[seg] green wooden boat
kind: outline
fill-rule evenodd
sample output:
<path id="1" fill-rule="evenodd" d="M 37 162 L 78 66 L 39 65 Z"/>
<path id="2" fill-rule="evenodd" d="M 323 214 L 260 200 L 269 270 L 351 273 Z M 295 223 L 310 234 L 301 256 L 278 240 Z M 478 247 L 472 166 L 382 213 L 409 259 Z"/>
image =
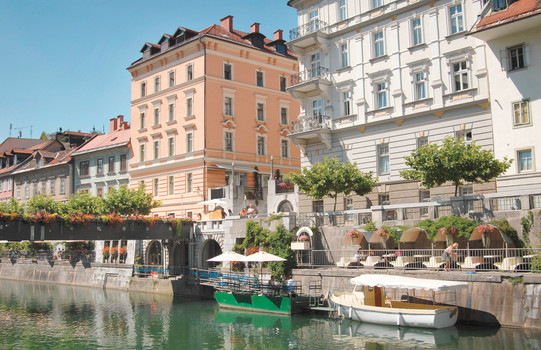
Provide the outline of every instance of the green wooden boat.
<path id="1" fill-rule="evenodd" d="M 309 307 L 309 296 L 293 294 L 287 295 L 268 295 L 249 292 L 225 292 L 217 291 L 213 294 L 221 308 L 230 309 L 286 315 L 290 315 L 307 311 Z"/>

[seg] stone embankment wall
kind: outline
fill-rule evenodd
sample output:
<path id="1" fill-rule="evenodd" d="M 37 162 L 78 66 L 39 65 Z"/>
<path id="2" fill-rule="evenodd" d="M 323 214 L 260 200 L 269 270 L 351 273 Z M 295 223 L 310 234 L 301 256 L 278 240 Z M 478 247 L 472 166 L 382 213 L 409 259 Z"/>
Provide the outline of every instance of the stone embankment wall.
<path id="1" fill-rule="evenodd" d="M 21 258 L 14 263 L 4 258 L 0 264 L 0 279 L 5 279 L 35 282 L 60 284 L 80 286 L 121 290 L 183 296 L 210 299 L 214 296 L 211 288 L 191 284 L 185 279 L 180 278 L 170 279 L 132 277 L 132 265 L 114 264 L 84 264 L 80 262 L 73 265 L 68 261 L 56 261 L 52 263 L 45 261 L 32 262 Z"/>
<path id="2" fill-rule="evenodd" d="M 351 291 L 353 287 L 349 280 L 363 273 L 398 274 L 412 277 L 469 282 L 469 287 L 457 293 L 456 303 L 454 293 L 436 294 L 436 303 L 457 305 L 459 309 L 459 323 L 465 324 L 488 325 L 498 325 L 508 327 L 541 328 L 541 274 L 530 273 L 526 274 L 478 273 L 413 271 L 370 271 L 343 269 L 336 269 L 316 270 L 300 269 L 294 271 L 294 279 L 301 281 L 303 288 L 307 293 L 311 281 L 321 280 L 323 296 L 328 297 L 333 291 Z M 432 293 L 409 290 L 409 297 L 432 301 Z M 391 296 L 394 299 L 398 299 L 407 292 L 400 291 Z"/>

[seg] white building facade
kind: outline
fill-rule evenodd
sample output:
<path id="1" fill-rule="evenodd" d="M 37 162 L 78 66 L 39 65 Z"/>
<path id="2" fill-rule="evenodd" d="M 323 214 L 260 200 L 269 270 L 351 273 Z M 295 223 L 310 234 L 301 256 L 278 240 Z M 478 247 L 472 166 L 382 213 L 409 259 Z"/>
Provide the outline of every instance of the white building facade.
<path id="1" fill-rule="evenodd" d="M 489 2 L 484 15 L 469 33 L 473 36 L 487 42 L 487 65 L 491 68 L 489 82 L 491 107 L 493 116 L 494 138 L 494 150 L 497 158 L 507 157 L 514 160 L 510 169 L 497 180 L 498 192 L 505 193 L 509 192 L 536 193 L 541 192 L 541 157 L 535 154 L 541 150 L 541 139 L 537 133 L 540 127 L 539 112 L 541 108 L 541 99 L 539 83 L 535 77 L 541 77 L 541 66 L 535 58 L 541 56 L 541 7 L 536 1 L 520 0 L 509 4 L 505 1 Z M 536 202 L 530 205 L 536 208 L 541 207 L 541 196 L 534 196 Z"/>
<path id="2" fill-rule="evenodd" d="M 300 59 L 300 73 L 292 78 L 290 93 L 301 102 L 301 113 L 290 137 L 302 149 L 301 158 L 303 167 L 316 163 L 327 157 L 335 157 L 342 161 L 356 162 L 361 171 L 372 171 L 379 177 L 379 184 L 373 193 L 362 199 L 358 197 L 344 198 L 344 210 L 362 209 L 377 205 L 427 201 L 434 197 L 453 195 L 452 185 L 428 190 L 420 188 L 418 183 L 401 179 L 399 172 L 406 168 L 403 158 L 425 143 L 439 143 L 447 136 L 473 141 L 487 149 L 493 149 L 493 132 L 490 108 L 485 50 L 483 41 L 466 34 L 475 22 L 483 7 L 483 1 L 428 1 L 348 0 L 324 1 L 290 0 L 288 5 L 297 9 L 299 27 L 292 30 L 288 45 Z M 460 194 L 496 192 L 495 182 L 465 186 Z M 328 204 L 300 197 L 301 212 L 319 211 Z"/>

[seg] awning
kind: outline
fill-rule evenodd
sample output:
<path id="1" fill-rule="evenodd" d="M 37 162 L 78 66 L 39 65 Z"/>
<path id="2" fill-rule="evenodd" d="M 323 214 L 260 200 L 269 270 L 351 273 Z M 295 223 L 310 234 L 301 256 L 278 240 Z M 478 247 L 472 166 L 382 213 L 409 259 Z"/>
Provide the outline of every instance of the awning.
<path id="1" fill-rule="evenodd" d="M 397 288 L 423 290 L 444 291 L 459 290 L 468 287 L 468 282 L 459 282 L 439 280 L 425 279 L 416 278 L 392 275 L 374 274 L 365 274 L 350 280 L 352 284 L 374 287 Z"/>
<path id="2" fill-rule="evenodd" d="M 250 172 L 254 172 L 255 170 L 254 168 L 246 166 L 239 165 L 235 165 L 234 168 L 235 171 L 241 171 Z M 217 167 L 221 169 L 225 169 L 232 170 L 233 166 L 230 164 L 213 164 Z"/>
<path id="3" fill-rule="evenodd" d="M 426 233 L 424 230 L 417 227 L 413 227 L 405 231 L 400 238 L 400 243 L 409 243 L 416 242 L 418 238 L 418 237 L 421 232 L 426 235 Z"/>

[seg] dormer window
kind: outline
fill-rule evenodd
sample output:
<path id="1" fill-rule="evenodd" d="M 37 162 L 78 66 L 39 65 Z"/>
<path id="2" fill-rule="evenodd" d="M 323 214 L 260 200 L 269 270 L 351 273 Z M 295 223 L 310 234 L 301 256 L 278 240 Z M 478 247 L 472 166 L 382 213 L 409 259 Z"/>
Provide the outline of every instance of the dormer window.
<path id="1" fill-rule="evenodd" d="M 507 1 L 505 0 L 494 0 L 492 1 L 493 9 L 494 11 L 498 11 L 503 10 L 507 8 Z"/>

